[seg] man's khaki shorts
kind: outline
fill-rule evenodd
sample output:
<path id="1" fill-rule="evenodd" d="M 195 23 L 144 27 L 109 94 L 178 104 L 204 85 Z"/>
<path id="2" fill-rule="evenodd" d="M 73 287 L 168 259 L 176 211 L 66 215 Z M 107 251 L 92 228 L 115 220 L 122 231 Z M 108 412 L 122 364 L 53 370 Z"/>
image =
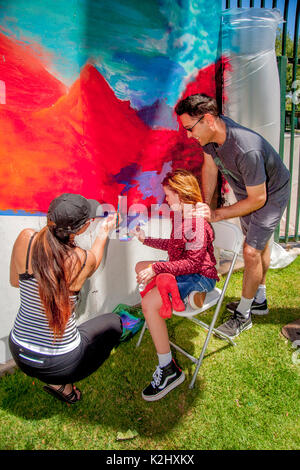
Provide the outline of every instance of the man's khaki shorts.
<path id="1" fill-rule="evenodd" d="M 263 250 L 274 232 L 281 219 L 290 197 L 290 188 L 289 182 L 276 193 L 268 197 L 266 204 L 260 209 L 240 218 L 241 225 L 243 232 L 246 237 L 245 242 L 249 245 L 258 250 Z"/>

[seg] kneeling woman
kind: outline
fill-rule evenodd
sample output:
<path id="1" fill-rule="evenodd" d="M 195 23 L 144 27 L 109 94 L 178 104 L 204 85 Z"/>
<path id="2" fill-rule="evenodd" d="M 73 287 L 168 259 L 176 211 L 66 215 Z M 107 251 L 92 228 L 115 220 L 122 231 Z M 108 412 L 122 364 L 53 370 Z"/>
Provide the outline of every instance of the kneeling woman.
<path id="1" fill-rule="evenodd" d="M 20 307 L 10 335 L 10 349 L 15 362 L 25 374 L 39 379 L 47 384 L 43 389 L 57 398 L 72 404 L 80 400 L 82 392 L 72 384 L 86 377 L 98 369 L 101 364 L 108 358 L 112 349 L 118 344 L 122 331 L 120 316 L 111 313 L 97 316 L 77 327 L 74 311 L 80 290 L 86 279 L 96 271 L 100 264 L 109 233 L 115 226 L 116 218 L 112 216 L 102 225 L 90 250 L 83 250 L 75 245 L 74 238 L 86 230 L 95 214 L 89 201 L 80 195 L 67 193 L 53 200 L 49 207 L 46 227 L 38 232 L 28 228 L 23 230 L 15 241 L 11 257 L 10 282 L 12 286 L 20 288 Z"/>
<path id="2" fill-rule="evenodd" d="M 169 317 L 172 311 L 169 304 L 169 293 L 172 298 L 172 306 L 175 311 L 185 310 L 184 302 L 189 302 L 193 309 L 201 306 L 206 293 L 213 289 L 218 278 L 217 272 L 215 268 L 216 261 L 214 255 L 213 243 L 214 235 L 211 225 L 201 216 L 197 216 L 196 204 L 202 201 L 201 192 L 196 178 L 189 171 L 179 169 L 167 174 L 162 183 L 167 202 L 171 209 L 172 228 L 170 239 L 146 238 L 143 231 L 136 229 L 135 233 L 140 241 L 148 246 L 168 251 L 169 261 L 163 262 L 142 261 L 136 265 L 137 279 L 138 283 L 147 285 L 142 293 L 142 309 L 157 352 L 159 364 L 148 387 L 143 390 L 142 397 L 148 401 L 157 401 L 185 380 L 185 376 L 172 358 L 165 318 Z"/>

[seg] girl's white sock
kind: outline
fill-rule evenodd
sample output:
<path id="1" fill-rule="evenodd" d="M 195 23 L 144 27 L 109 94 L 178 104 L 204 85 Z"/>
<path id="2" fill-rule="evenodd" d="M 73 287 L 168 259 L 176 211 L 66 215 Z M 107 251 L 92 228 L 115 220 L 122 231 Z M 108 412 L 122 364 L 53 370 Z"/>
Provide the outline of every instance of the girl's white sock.
<path id="1" fill-rule="evenodd" d="M 172 360 L 172 355 L 171 350 L 169 353 L 163 354 L 157 354 L 159 362 L 159 366 L 162 367 L 164 367 L 169 364 Z"/>

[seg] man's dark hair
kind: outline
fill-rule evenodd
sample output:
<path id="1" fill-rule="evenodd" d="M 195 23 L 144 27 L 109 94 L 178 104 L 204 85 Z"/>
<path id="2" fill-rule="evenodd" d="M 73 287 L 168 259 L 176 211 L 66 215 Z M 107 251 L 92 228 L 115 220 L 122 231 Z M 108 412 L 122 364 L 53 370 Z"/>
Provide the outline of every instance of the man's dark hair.
<path id="1" fill-rule="evenodd" d="M 207 113 L 213 115 L 218 116 L 219 114 L 217 103 L 215 99 L 204 94 L 195 94 L 190 96 L 178 102 L 175 108 L 176 114 L 180 116 L 185 113 L 193 117 L 203 115 Z"/>

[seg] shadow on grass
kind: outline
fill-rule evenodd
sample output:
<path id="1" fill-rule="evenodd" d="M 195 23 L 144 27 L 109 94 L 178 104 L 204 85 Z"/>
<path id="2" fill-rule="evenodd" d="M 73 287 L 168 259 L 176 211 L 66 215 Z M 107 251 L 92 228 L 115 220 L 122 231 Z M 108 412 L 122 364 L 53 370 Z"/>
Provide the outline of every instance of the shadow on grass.
<path id="1" fill-rule="evenodd" d="M 196 365 L 176 351 L 174 355 L 186 374 L 186 381 L 161 400 L 150 403 L 144 401 L 141 396 L 142 389 L 149 384 L 157 363 L 155 350 L 149 332 L 146 332 L 140 347 L 136 348 L 138 335 L 128 342 L 120 345 L 98 371 L 76 385 L 82 390 L 83 400 L 74 406 L 62 403 L 45 393 L 42 388 L 42 383 L 25 375 L 19 369 L 13 374 L 2 377 L 0 381 L 0 406 L 2 411 L 28 422 L 47 420 L 47 426 L 57 428 L 57 420 L 62 425 L 79 425 L 81 428 L 98 425 L 108 436 L 134 429 L 140 437 L 162 437 L 178 425 L 185 416 L 194 412 L 204 399 L 205 383 L 205 374 L 201 366 L 194 389 L 190 390 L 189 386 Z M 168 322 L 170 338 L 181 345 L 193 355 L 199 355 L 205 339 L 206 332 L 192 323 L 177 317 Z M 269 316 L 253 317 L 253 323 L 256 328 L 265 323 L 283 326 L 299 316 L 299 311 L 293 308 L 285 309 L 271 309 Z M 214 356 L 232 346 L 216 337 L 212 337 L 204 359 L 209 367 L 214 365 L 209 363 Z M 230 314 L 225 311 L 225 302 L 216 326 L 225 321 Z M 207 324 L 211 320 L 212 312 L 200 316 Z"/>
<path id="2" fill-rule="evenodd" d="M 300 318 L 300 312 L 299 308 L 288 307 L 284 308 L 268 303 L 269 313 L 266 315 L 258 315 L 252 314 L 252 320 L 253 324 L 258 323 L 278 325 L 282 327 L 291 322 L 296 320 Z M 224 306 L 221 311 L 217 322 L 217 326 L 226 321 L 227 321 L 232 314 L 226 310 L 226 303 L 232 302 L 239 301 L 239 299 L 233 297 L 224 301 Z"/>
<path id="3" fill-rule="evenodd" d="M 81 402 L 74 405 L 69 405 L 58 401 L 44 392 L 40 381 L 27 376 L 18 369 L 14 374 L 4 376 L 0 381 L 0 403 L 1 409 L 15 416 L 28 421 L 48 420 L 51 427 L 51 420 L 69 421 L 80 422 L 80 425 L 100 425 L 114 434 L 130 430 L 136 430 L 140 436 L 163 436 L 175 427 L 186 414 L 192 413 L 196 405 L 194 401 L 202 400 L 205 387 L 205 381 L 200 369 L 194 388 L 190 391 L 189 386 L 196 365 L 175 350 L 174 355 L 176 360 L 183 369 L 186 376 L 186 381 L 162 399 L 156 402 L 149 403 L 144 401 L 141 396 L 142 389 L 148 385 L 157 364 L 157 358 L 150 334 L 146 331 L 141 346 L 136 348 L 138 335 L 127 343 L 122 343 L 111 355 L 98 371 L 77 384 L 81 390 L 83 397 Z M 176 318 L 168 323 L 171 339 L 182 334 L 184 338 L 183 345 L 192 354 L 200 354 L 206 333 L 203 329 L 198 345 L 199 327 L 189 322 L 185 322 L 181 319 Z M 220 340 L 215 340 L 218 342 L 216 350 L 231 347 Z M 214 352 L 208 351 L 208 357 Z"/>
<path id="4" fill-rule="evenodd" d="M 14 374 L 3 376 L 0 381 L 0 406 L 2 410 L 16 417 L 29 422 L 44 420 L 49 420 L 49 426 L 58 420 L 63 423 L 69 423 L 73 421 L 81 426 L 99 425 L 110 434 L 115 435 L 119 432 L 125 432 L 129 430 L 136 430 L 140 436 L 146 436 L 163 435 L 169 432 L 193 406 L 195 399 L 201 397 L 203 385 L 203 381 L 199 378 L 194 390 L 189 390 L 188 386 L 191 378 L 191 369 L 185 370 L 187 377 L 186 381 L 158 402 L 150 403 L 144 401 L 141 396 L 142 389 L 149 384 L 156 366 L 156 355 L 149 333 L 146 333 L 144 340 L 140 348 L 136 349 L 137 337 L 120 345 L 98 371 L 77 384 L 82 392 L 83 400 L 75 405 L 68 405 L 57 400 L 44 392 L 42 388 L 43 383 L 36 379 L 27 376 L 18 369 Z"/>

